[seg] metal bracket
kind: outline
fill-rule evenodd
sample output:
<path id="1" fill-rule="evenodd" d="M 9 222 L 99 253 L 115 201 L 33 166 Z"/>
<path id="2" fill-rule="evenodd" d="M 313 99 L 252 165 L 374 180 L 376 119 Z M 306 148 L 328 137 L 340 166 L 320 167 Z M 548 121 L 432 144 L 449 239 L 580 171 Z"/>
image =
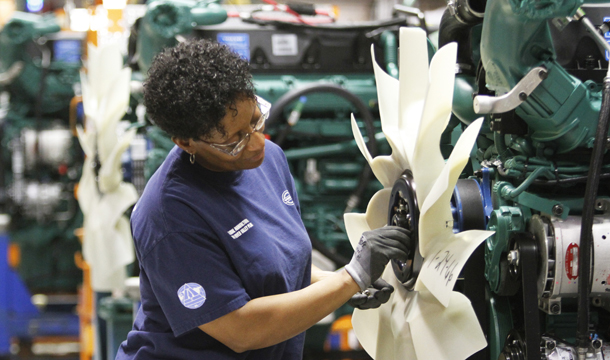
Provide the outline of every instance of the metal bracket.
<path id="1" fill-rule="evenodd" d="M 528 97 L 548 75 L 548 72 L 546 68 L 540 66 L 534 68 L 517 83 L 516 86 L 507 93 L 501 96 L 496 96 L 478 95 L 474 98 L 473 105 L 475 113 L 479 114 L 500 113 L 504 113 L 516 108 L 528 98 Z"/>
<path id="2" fill-rule="evenodd" d="M 9 85 L 13 80 L 19 76 L 24 68 L 25 67 L 23 62 L 21 61 L 16 61 L 8 68 L 6 72 L 0 73 L 0 86 L 5 85 Z"/>

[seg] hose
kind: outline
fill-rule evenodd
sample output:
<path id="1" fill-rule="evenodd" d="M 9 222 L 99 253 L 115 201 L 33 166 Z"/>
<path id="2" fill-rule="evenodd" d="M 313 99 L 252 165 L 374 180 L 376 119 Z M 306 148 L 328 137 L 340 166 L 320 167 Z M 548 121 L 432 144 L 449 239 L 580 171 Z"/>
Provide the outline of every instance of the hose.
<path id="1" fill-rule="evenodd" d="M 372 115 L 364 102 L 358 97 L 351 92 L 338 85 L 327 83 L 313 83 L 290 91 L 286 93 L 273 103 L 267 122 L 271 125 L 279 119 L 283 113 L 285 107 L 293 101 L 307 94 L 321 92 L 334 94 L 340 96 L 354 105 L 361 115 L 364 122 L 368 139 L 367 147 L 372 157 L 376 156 L 378 152 Z M 346 208 L 344 212 L 350 212 L 357 207 L 369 183 L 372 176 L 372 171 L 369 165 L 365 165 L 361 174 L 355 191 L 349 197 L 346 203 Z M 279 142 L 275 141 L 277 145 L 281 146 L 287 134 L 290 130 L 292 126 L 288 125 L 280 132 Z"/>
<path id="2" fill-rule="evenodd" d="M 592 244 L 593 240 L 592 229 L 595 206 L 601 171 L 602 167 L 607 135 L 609 130 L 610 120 L 610 76 L 606 76 L 604 80 L 602 101 L 596 133 L 592 156 L 591 157 L 588 178 L 586 184 L 580 237 L 579 266 L 578 298 L 577 301 L 578 306 L 577 319 L 577 343 L 580 348 L 588 348 L 589 340 L 589 300 L 592 283 L 591 272 L 591 260 L 593 248 Z"/>
<path id="3" fill-rule="evenodd" d="M 493 135 L 494 142 L 497 153 L 502 163 L 505 163 L 512 155 L 512 153 L 506 144 L 505 139 L 505 133 L 503 132 L 499 132 L 495 131 Z"/>
<path id="4" fill-rule="evenodd" d="M 331 93 L 340 96 L 354 105 L 360 113 L 364 122 L 368 139 L 368 146 L 369 151 L 373 157 L 377 155 L 377 148 L 373 118 L 365 103 L 358 97 L 351 92 L 340 86 L 330 83 L 313 83 L 302 87 L 289 91 L 274 102 L 267 120 L 267 125 L 272 126 L 281 118 L 284 110 L 290 103 L 304 95 L 321 92 L 326 93 Z M 285 134 L 280 141 L 275 141 L 277 145 L 281 146 L 285 138 Z M 284 129 L 282 131 L 289 131 L 291 127 L 287 125 L 288 130 Z"/>
<path id="5" fill-rule="evenodd" d="M 439 48 L 448 43 L 457 41 L 458 45 L 457 63 L 460 70 L 473 73 L 476 69 L 472 57 L 472 49 L 470 36 L 472 28 L 476 25 L 480 24 L 483 20 L 485 1 L 470 0 L 457 0 L 453 8 L 447 7 L 442 16 L 439 28 Z"/>

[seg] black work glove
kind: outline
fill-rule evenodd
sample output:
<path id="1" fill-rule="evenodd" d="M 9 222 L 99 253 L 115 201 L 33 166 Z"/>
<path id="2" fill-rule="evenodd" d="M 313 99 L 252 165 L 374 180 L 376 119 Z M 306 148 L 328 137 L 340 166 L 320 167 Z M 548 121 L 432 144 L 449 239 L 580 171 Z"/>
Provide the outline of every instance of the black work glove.
<path id="1" fill-rule="evenodd" d="M 391 285 L 381 278 L 379 278 L 369 287 L 365 290 L 354 295 L 347 303 L 351 306 L 362 310 L 373 309 L 377 308 L 388 301 L 394 289 Z"/>
<path id="2" fill-rule="evenodd" d="M 409 253 L 414 248 L 410 236 L 410 231 L 402 227 L 394 226 L 386 226 L 381 228 L 364 232 L 355 251 L 350 263 L 344 267 L 358 285 L 363 292 L 366 289 L 376 280 L 381 276 L 389 260 L 396 259 L 406 261 Z"/>

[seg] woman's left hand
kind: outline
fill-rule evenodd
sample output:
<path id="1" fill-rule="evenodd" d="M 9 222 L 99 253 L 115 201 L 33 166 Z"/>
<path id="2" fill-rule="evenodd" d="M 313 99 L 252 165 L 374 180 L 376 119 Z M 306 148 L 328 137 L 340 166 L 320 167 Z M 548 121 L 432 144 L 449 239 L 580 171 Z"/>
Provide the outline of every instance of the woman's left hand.
<path id="1" fill-rule="evenodd" d="M 362 310 L 377 308 L 388 301 L 394 289 L 391 285 L 381 278 L 379 278 L 368 288 L 361 292 L 355 294 L 348 302 L 349 305 Z"/>

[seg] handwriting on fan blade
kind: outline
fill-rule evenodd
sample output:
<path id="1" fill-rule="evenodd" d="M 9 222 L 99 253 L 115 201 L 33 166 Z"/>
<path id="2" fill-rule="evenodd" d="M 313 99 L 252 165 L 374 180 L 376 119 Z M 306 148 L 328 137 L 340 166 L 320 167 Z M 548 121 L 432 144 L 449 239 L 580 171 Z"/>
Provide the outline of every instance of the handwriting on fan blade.
<path id="1" fill-rule="evenodd" d="M 449 285 L 453 279 L 454 275 L 454 271 L 459 264 L 454 254 L 447 250 L 443 251 L 441 250 L 434 255 L 433 259 L 429 262 L 428 267 L 434 265 L 434 269 L 440 276 L 444 278 L 445 282 L 445 286 Z"/>

